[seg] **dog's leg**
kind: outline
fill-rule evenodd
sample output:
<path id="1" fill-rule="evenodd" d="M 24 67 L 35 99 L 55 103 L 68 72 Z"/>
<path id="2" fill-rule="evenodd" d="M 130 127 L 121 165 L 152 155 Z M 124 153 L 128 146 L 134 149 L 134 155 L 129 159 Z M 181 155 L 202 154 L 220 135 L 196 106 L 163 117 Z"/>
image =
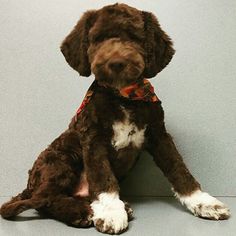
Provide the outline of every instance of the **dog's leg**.
<path id="1" fill-rule="evenodd" d="M 110 166 L 108 158 L 108 150 L 103 142 L 101 137 L 92 139 L 88 134 L 89 140 L 83 144 L 83 149 L 84 167 L 87 175 L 87 179 L 89 184 L 89 193 L 93 200 L 91 207 L 93 211 L 93 221 L 95 226 L 98 231 L 111 234 L 117 234 L 122 232 L 127 229 L 128 225 L 128 216 L 126 211 L 124 202 L 120 200 L 119 195 L 119 188 L 117 180 L 114 175 Z"/>
<path id="2" fill-rule="evenodd" d="M 30 176 L 28 184 L 28 188 L 35 188 L 32 194 L 32 198 L 41 200 L 46 199 L 46 203 L 40 207 L 37 207 L 37 211 L 47 213 L 51 217 L 67 224 L 79 227 L 85 227 L 90 226 L 92 222 L 91 218 L 92 214 L 90 203 L 86 198 L 72 197 L 75 188 L 81 174 L 82 167 L 80 161 L 74 161 L 72 156 L 61 151 L 57 146 L 55 149 L 49 149 L 42 152 L 38 160 L 38 161 L 30 172 Z M 65 135 L 62 148 L 66 148 L 65 143 L 71 144 Z M 37 171 L 40 167 L 40 172 Z M 78 159 L 80 157 L 74 156 Z"/>
<path id="3" fill-rule="evenodd" d="M 27 199 L 23 200 L 19 200 L 11 203 L 8 202 L 2 205 L 0 211 L 2 217 L 8 219 L 12 218 L 26 210 L 34 208 L 39 208 L 47 203 L 46 199 Z"/>
<path id="4" fill-rule="evenodd" d="M 209 219 L 217 220 L 226 219 L 230 216 L 229 209 L 221 202 L 207 193 L 201 191 L 200 185 L 194 178 L 189 171 L 184 163 L 182 158 L 177 150 L 173 141 L 170 135 L 164 131 L 161 137 L 156 138 L 152 138 L 149 148 L 149 152 L 154 158 L 155 163 L 159 166 L 172 185 L 176 196 L 180 201 L 184 205 L 196 216 Z"/>
<path id="5" fill-rule="evenodd" d="M 50 199 L 50 203 L 47 205 L 41 208 L 37 209 L 39 212 L 48 215 L 53 218 L 57 220 L 61 221 L 69 225 L 77 227 L 87 227 L 91 226 L 93 222 L 92 219 L 92 212 L 89 199 L 85 198 L 70 197 L 61 195 L 57 196 Z"/>
<path id="6" fill-rule="evenodd" d="M 43 213 L 55 219 L 76 227 L 89 227 L 92 223 L 92 212 L 89 201 L 85 199 L 78 199 L 71 197 L 58 195 L 57 197 L 53 196 L 49 196 L 43 199 L 39 196 L 36 196 L 30 199 L 23 200 L 19 200 L 15 202 L 10 203 L 5 203 L 1 208 L 1 214 L 3 218 L 9 219 L 29 209 L 37 209 L 41 213 Z"/>
<path id="7" fill-rule="evenodd" d="M 14 197 L 12 197 L 12 199 L 2 205 L 0 209 L 0 213 L 3 218 L 10 218 L 18 214 L 18 209 L 14 210 L 14 206 L 16 206 L 17 205 L 13 203 L 19 202 L 18 203 L 23 201 L 21 200 L 25 200 L 31 198 L 31 194 L 26 188 L 23 192 Z"/>

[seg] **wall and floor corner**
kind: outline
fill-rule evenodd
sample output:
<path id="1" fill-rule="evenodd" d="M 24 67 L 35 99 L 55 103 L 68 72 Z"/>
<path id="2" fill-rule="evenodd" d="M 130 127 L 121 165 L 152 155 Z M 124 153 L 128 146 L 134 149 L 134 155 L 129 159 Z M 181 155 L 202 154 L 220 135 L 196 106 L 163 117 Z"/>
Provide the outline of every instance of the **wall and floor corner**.
<path id="1" fill-rule="evenodd" d="M 236 72 L 235 56 L 236 52 L 236 2 L 232 0 L 225 1 L 215 0 L 203 1 L 183 0 L 177 1 L 171 0 L 143 1 L 122 1 L 140 9 L 155 12 L 164 30 L 170 35 L 174 42 L 176 53 L 170 65 L 152 81 L 158 95 L 162 100 L 166 116 L 166 123 L 168 130 L 173 136 L 178 148 L 190 170 L 200 182 L 203 188 L 213 195 L 227 198 L 231 207 L 235 198 L 236 180 L 235 176 L 236 168 L 235 156 L 236 150 L 236 98 L 235 94 L 236 84 L 235 76 Z M 45 147 L 66 128 L 71 118 L 74 114 L 93 78 L 82 78 L 68 66 L 60 52 L 59 47 L 61 42 L 75 24 L 83 12 L 89 9 L 98 8 L 117 1 L 94 1 L 90 0 L 84 1 L 72 0 L 66 1 L 56 0 L 26 1 L 1 0 L 0 15 L 1 34 L 0 39 L 0 170 L 0 198 L 5 199 L 21 191 L 25 186 L 27 179 L 27 172 L 31 167 L 34 160 Z M 161 173 L 153 164 L 150 156 L 144 154 L 137 165 L 128 178 L 122 185 L 123 191 L 127 195 L 139 198 L 171 196 L 170 186 Z M 183 217 L 184 211 L 176 204 L 175 211 L 175 217 Z M 160 208 L 156 207 L 156 215 L 160 210 L 160 217 L 165 211 L 162 205 L 171 200 L 160 202 Z M 145 207 L 150 207 L 155 204 L 147 199 Z M 190 222 L 198 224 L 198 219 L 193 218 Z M 141 212 L 139 218 L 150 213 Z M 1 221 L 6 231 L 9 226 Z M 157 235 L 153 229 L 148 235 Z M 167 217 L 171 221 L 171 210 Z M 225 228 L 227 235 L 233 235 Z M 205 223 L 204 227 L 208 227 L 209 222 Z M 15 231 L 21 235 L 23 231 Z M 7 231 L 11 236 L 14 232 Z M 187 218 L 192 218 L 187 213 Z M 135 225 L 131 230 L 135 230 Z"/>

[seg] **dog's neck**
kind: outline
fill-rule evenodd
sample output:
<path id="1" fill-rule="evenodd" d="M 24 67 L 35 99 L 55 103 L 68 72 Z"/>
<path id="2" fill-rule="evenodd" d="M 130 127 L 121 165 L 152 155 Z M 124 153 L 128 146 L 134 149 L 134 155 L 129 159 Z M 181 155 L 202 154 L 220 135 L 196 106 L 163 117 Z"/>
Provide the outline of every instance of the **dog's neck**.
<path id="1" fill-rule="evenodd" d="M 127 99 L 138 101 L 152 102 L 156 102 L 160 101 L 158 97 L 156 95 L 154 91 L 154 89 L 150 82 L 146 79 L 142 79 L 137 82 L 122 88 L 120 90 L 112 88 L 108 86 L 104 86 L 99 84 L 98 80 L 94 80 L 94 81 L 89 88 L 81 105 L 77 111 L 77 115 L 81 114 L 80 113 L 89 102 L 94 93 L 95 93 L 98 89 L 109 90 L 113 92 L 115 96 L 118 96 Z"/>

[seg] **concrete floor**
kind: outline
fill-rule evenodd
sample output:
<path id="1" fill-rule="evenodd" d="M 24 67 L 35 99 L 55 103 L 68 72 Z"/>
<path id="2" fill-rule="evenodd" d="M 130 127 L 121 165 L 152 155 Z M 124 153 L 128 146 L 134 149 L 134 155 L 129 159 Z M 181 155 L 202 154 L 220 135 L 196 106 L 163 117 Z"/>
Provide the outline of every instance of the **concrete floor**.
<path id="1" fill-rule="evenodd" d="M 134 211 L 135 219 L 131 222 L 130 222 L 128 231 L 122 234 L 128 236 L 177 236 L 236 236 L 236 222 L 235 218 L 236 214 L 236 197 L 219 197 L 220 200 L 224 202 L 230 207 L 232 215 L 230 219 L 226 221 L 213 221 L 201 219 L 193 216 L 182 207 L 174 198 L 168 197 L 136 197 L 129 200 Z M 93 227 L 88 229 L 79 229 L 67 226 L 61 223 L 51 219 L 43 219 L 38 216 L 36 211 L 30 210 L 16 218 L 16 221 L 8 221 L 0 218 L 0 235 L 9 236 L 42 236 L 55 235 L 60 236 L 75 235 L 90 236 L 103 234 L 97 232 Z M 0 204 L 9 199 L 9 197 L 0 197 Z"/>

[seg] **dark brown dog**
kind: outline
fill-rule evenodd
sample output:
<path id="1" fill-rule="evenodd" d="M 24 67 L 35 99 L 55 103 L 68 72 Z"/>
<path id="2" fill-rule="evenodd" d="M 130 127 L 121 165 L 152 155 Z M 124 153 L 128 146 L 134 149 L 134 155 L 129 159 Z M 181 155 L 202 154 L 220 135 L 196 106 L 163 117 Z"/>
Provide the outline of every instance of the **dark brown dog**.
<path id="1" fill-rule="evenodd" d="M 67 130 L 62 134 L 44 151 L 40 155 L 29 172 L 28 188 L 8 202 L 1 206 L 1 215 L 5 218 L 10 218 L 28 209 L 33 208 L 67 224 L 79 227 L 85 227 L 94 224 L 98 231 L 109 233 L 120 233 L 128 228 L 128 219 L 132 217 L 132 211 L 129 206 L 119 199 L 119 180 L 124 177 L 134 164 L 140 152 L 145 149 L 152 155 L 157 166 L 161 169 L 172 185 L 176 196 L 196 216 L 217 220 L 229 218 L 229 209 L 222 203 L 208 194 L 201 191 L 200 186 L 186 167 L 171 138 L 165 129 L 163 109 L 160 102 L 151 102 L 128 99 L 117 95 L 116 91 L 143 79 L 153 77 L 169 63 L 174 53 L 171 40 L 161 28 L 156 18 L 153 14 L 141 11 L 123 4 L 115 4 L 103 8 L 99 10 L 86 12 L 72 31 L 62 43 L 61 50 L 70 66 L 79 72 L 83 76 L 89 76 L 92 71 L 95 75 L 96 82 L 93 88 L 93 95 L 82 111 L 73 118 Z"/>

